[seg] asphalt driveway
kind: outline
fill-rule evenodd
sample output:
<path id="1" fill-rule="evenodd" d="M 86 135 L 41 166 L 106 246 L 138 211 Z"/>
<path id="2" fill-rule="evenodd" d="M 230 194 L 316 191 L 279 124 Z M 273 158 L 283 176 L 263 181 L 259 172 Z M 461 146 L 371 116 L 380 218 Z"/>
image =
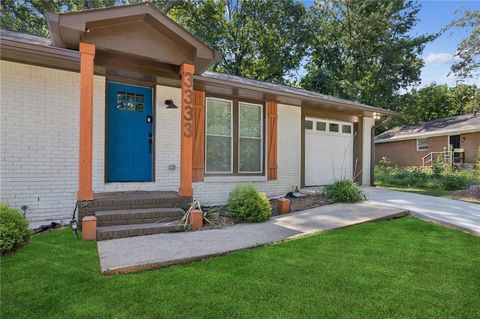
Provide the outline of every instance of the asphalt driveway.
<path id="1" fill-rule="evenodd" d="M 480 205 L 461 201 L 411 193 L 397 191 L 393 191 L 380 188 L 368 187 L 363 187 L 364 192 L 370 202 L 385 205 L 399 207 L 410 210 L 412 215 L 418 218 L 438 223 L 449 227 L 468 232 L 480 237 Z"/>

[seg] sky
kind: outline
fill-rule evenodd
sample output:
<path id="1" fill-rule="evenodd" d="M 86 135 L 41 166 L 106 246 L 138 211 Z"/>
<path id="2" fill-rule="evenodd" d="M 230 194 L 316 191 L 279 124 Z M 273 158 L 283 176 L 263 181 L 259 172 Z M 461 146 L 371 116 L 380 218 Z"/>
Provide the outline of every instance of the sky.
<path id="1" fill-rule="evenodd" d="M 455 85 L 455 79 L 452 75 L 448 76 L 454 57 L 456 49 L 461 40 L 468 36 L 468 30 L 464 30 L 457 28 L 446 31 L 431 43 L 427 44 L 424 50 L 422 58 L 424 59 L 425 65 L 422 70 L 422 86 L 435 82 L 439 84 L 447 84 L 451 86 Z M 419 1 L 422 7 L 419 16 L 419 21 L 412 33 L 420 35 L 421 34 L 438 32 L 447 25 L 454 19 L 461 17 L 461 13 L 455 10 L 480 10 L 480 0 L 462 1 L 445 0 L 439 1 L 427 0 L 429 1 Z M 475 79 L 468 82 L 479 84 L 480 79 Z"/>

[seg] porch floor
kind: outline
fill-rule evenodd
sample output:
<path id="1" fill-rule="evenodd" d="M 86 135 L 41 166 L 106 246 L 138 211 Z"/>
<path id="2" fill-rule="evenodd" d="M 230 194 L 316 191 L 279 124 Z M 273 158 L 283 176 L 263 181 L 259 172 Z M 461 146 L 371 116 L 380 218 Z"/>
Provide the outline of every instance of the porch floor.
<path id="1" fill-rule="evenodd" d="M 409 214 L 408 210 L 395 207 L 389 207 L 366 202 L 354 204 L 333 204 L 273 218 L 264 223 L 252 224 L 239 224 L 227 228 L 164 234 L 107 240 L 97 242 L 102 274 L 111 274 L 133 272 L 163 267 L 171 265 L 185 263 L 210 257 L 222 255 L 230 252 L 276 242 L 300 236 L 366 222 L 387 219 L 404 216 Z"/>

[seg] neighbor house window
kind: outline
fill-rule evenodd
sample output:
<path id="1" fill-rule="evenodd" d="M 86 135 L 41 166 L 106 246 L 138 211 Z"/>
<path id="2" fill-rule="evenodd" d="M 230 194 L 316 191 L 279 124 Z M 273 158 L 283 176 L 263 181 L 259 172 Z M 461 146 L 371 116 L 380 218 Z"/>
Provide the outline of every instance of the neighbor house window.
<path id="1" fill-rule="evenodd" d="M 249 172 L 247 173 L 257 172 L 257 173 L 262 171 L 262 157 L 263 135 L 262 122 L 263 114 L 262 115 L 263 106 L 262 105 L 239 102 L 239 145 L 238 149 L 239 157 L 239 172 Z"/>
<path id="2" fill-rule="evenodd" d="M 232 153 L 233 146 L 232 142 L 233 132 L 232 124 L 233 108 L 233 102 L 227 100 L 212 98 L 207 98 L 206 117 L 206 171 L 213 173 L 232 173 Z"/>
<path id="3" fill-rule="evenodd" d="M 420 151 L 424 150 L 428 150 L 428 142 L 427 138 L 423 138 L 421 139 L 417 139 L 417 150 Z"/>

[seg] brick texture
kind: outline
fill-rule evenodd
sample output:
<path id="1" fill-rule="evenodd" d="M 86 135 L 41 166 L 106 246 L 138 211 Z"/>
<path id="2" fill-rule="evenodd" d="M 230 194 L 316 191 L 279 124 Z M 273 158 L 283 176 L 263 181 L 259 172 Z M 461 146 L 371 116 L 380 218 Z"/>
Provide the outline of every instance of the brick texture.
<path id="1" fill-rule="evenodd" d="M 375 159 L 377 163 L 385 155 L 393 164 L 401 166 L 422 166 L 422 158 L 432 152 L 440 152 L 448 147 L 448 135 L 442 136 L 432 137 L 428 138 L 428 150 L 421 151 L 417 151 L 416 146 L 416 139 L 393 142 L 376 144 L 376 150 Z M 473 133 L 461 134 L 461 148 L 464 148 L 465 152 L 465 163 L 475 163 L 477 155 L 477 150 L 480 145 L 480 132 Z"/>

